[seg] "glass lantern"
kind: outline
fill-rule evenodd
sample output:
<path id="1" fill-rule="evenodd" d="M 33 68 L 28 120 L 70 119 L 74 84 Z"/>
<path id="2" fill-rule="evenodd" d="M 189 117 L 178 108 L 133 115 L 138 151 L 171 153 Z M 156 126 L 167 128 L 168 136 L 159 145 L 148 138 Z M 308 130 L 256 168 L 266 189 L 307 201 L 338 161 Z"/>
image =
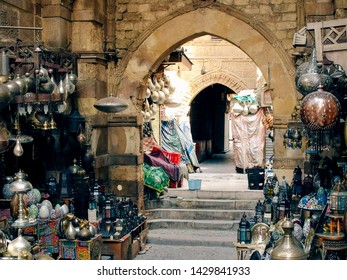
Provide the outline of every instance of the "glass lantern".
<path id="1" fill-rule="evenodd" d="M 347 192 L 345 188 L 342 184 L 342 180 L 336 180 L 331 193 L 330 196 L 330 210 L 331 210 L 333 214 L 342 214 L 345 212 L 347 200 Z"/>
<path id="2" fill-rule="evenodd" d="M 248 221 L 245 213 L 244 213 L 240 221 L 239 226 L 237 238 L 238 243 L 243 244 L 249 244 L 251 241 L 251 233 L 249 221 Z"/>
<path id="3" fill-rule="evenodd" d="M 263 222 L 267 224 L 271 224 L 270 223 L 272 219 L 272 199 L 270 198 L 266 198 L 263 204 L 264 214 L 263 218 Z"/>
<path id="4" fill-rule="evenodd" d="M 263 205 L 260 201 L 259 199 L 258 201 L 255 208 L 255 215 L 257 223 L 259 223 L 263 222 L 264 210 Z"/>

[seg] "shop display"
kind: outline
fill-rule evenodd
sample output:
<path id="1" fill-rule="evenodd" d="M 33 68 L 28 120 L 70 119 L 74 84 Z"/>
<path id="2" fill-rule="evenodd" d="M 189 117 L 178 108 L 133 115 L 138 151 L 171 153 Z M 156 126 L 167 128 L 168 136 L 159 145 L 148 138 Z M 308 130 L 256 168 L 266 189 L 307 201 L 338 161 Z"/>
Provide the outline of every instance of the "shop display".
<path id="1" fill-rule="evenodd" d="M 145 217 L 129 197 L 117 196 L 111 191 L 117 189 L 118 195 L 130 195 L 142 200 L 145 195 L 143 185 L 156 192 L 156 199 L 169 188 L 181 187 L 185 172 L 180 164 L 189 164 L 194 172 L 200 168 L 195 153 L 196 147 L 187 131 L 183 130 L 176 121 L 163 119 L 163 107 L 177 107 L 182 102 L 194 104 L 195 94 L 216 82 L 233 87 L 232 91 L 242 88 L 250 88 L 266 81 L 267 89 L 258 97 L 255 90 L 243 91 L 234 97 L 234 104 L 230 104 L 232 93 L 226 92 L 221 95 L 223 120 L 230 121 L 233 140 L 223 136 L 225 147 L 233 141 L 237 171 L 248 173 L 249 190 L 263 190 L 264 200 L 259 200 L 254 209 L 254 215 L 245 214 L 241 217 L 237 234 L 238 246 L 249 249 L 254 245 L 268 247 L 257 257 L 275 259 L 307 259 L 312 257 L 305 244 L 322 251 L 322 258 L 335 259 L 341 257 L 333 251 L 345 251 L 347 228 L 347 183 L 340 179 L 346 172 L 346 155 L 341 153 L 347 143 L 347 120 L 342 101 L 345 101 L 346 76 L 342 67 L 326 59 L 317 63 L 316 51 L 313 46 L 310 60 L 296 68 L 294 89 L 304 96 L 298 99 L 293 114 L 287 113 L 286 103 L 292 104 L 296 97 L 286 95 L 278 88 L 270 88 L 289 78 L 282 74 L 271 81 L 271 72 L 289 72 L 288 61 L 278 49 L 280 61 L 268 64 L 268 74 L 264 75 L 265 65 L 261 64 L 259 69 L 237 66 L 249 62 L 242 54 L 228 70 L 211 56 L 208 74 L 202 61 L 202 72 L 196 77 L 190 72 L 190 81 L 182 90 L 181 101 L 174 100 L 175 86 L 164 72 L 164 68 L 169 67 L 182 79 L 184 72 L 199 67 L 198 57 L 187 69 L 166 60 L 162 64 L 154 57 L 149 60 L 151 41 L 142 46 L 127 41 L 114 49 L 111 45 L 118 35 L 107 39 L 105 49 L 98 53 L 70 53 L 71 46 L 78 51 L 80 46 L 74 42 L 63 49 L 51 50 L 38 41 L 47 38 L 47 30 L 41 33 L 41 28 L 35 28 L 35 44 L 28 46 L 26 31 L 8 32 L 14 41 L 4 41 L 1 59 L 0 110 L 1 193 L 10 229 L 8 233 L 0 231 L 0 254 L 4 257 L 29 259 L 36 250 L 50 254 L 55 258 L 76 260 L 101 259 L 103 253 L 112 255 L 114 259 L 131 259 L 145 241 L 148 228 Z M 162 147 L 158 147 L 154 139 L 150 139 L 143 159 L 142 132 L 137 131 L 158 117 L 160 139 Z M 271 168 L 263 169 L 267 129 L 271 129 L 269 137 L 280 151 L 273 156 L 275 167 L 283 172 L 278 178 Z M 217 126 L 206 125 L 206 129 L 214 139 L 202 139 L 207 152 L 216 148 L 215 137 L 221 137 Z M 119 98 L 115 92 L 89 106 L 90 102 L 114 86 L 126 99 Z M 201 189 L 201 182 L 188 179 L 189 190 Z M 35 10 L 34 21 L 46 28 L 46 24 Z M 21 23 L 24 19 L 16 4 L 12 8 Z M 112 28 L 112 20 L 108 20 L 107 30 L 111 33 L 120 28 Z M 62 32 L 56 43 L 64 42 L 68 32 Z M 286 169 L 295 166 L 291 183 Z M 112 115 L 130 107 L 130 114 Z M 259 44 L 266 49 L 279 47 L 271 44 Z M 159 70 L 145 68 L 149 65 L 160 65 Z M 306 155 L 304 173 L 299 166 Z M 71 0 L 66 11 L 74 13 Z M 220 118 L 211 118 L 211 123 L 221 123 Z M 345 133 L 345 144 L 341 139 L 342 125 Z M 95 179 L 95 171 L 99 176 L 110 182 Z M 192 50 L 197 50 L 201 47 L 197 41 Z M 271 115 L 272 106 L 281 106 L 274 109 L 277 114 Z M 128 85 L 130 90 L 139 89 L 127 96 Z M 82 69 L 80 78 L 76 75 L 78 68 Z M 257 76 L 256 80 L 250 78 L 250 72 Z M 298 55 L 287 48 L 289 54 Z M 153 164 L 159 157 L 161 163 Z M 94 151 L 98 158 L 94 163 Z M 311 50 L 309 44 L 304 51 Z M 143 43 L 140 35 L 138 43 Z"/>
<path id="2" fill-rule="evenodd" d="M 238 251 L 242 256 L 251 250 L 257 250 L 263 260 L 270 259 L 300 260 L 307 259 L 343 259 L 346 248 L 345 236 L 346 212 L 346 180 L 341 180 L 346 176 L 333 176 L 329 184 L 322 185 L 322 181 L 318 173 L 310 180 L 303 178 L 301 169 L 298 165 L 293 172 L 294 176 L 291 185 L 287 183 L 284 176 L 279 183 L 276 174 L 267 178 L 263 189 L 264 201 L 259 200 L 254 209 L 254 218 L 248 219 L 244 214 L 239 225 L 237 242 L 235 245 Z M 261 247 L 254 247 L 254 243 L 260 240 L 265 243 L 265 250 Z M 250 223 L 252 235 L 251 242 L 247 235 Z M 268 233 L 268 238 L 263 237 L 260 232 Z M 307 187 L 308 182 L 313 185 Z"/>

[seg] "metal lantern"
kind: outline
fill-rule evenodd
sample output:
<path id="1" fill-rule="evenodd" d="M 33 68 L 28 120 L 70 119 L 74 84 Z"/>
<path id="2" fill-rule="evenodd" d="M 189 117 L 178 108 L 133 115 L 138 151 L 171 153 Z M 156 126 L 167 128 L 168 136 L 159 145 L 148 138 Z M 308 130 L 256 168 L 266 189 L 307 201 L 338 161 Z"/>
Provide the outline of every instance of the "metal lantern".
<path id="1" fill-rule="evenodd" d="M 248 222 L 247 217 L 245 213 L 244 213 L 240 221 L 239 226 L 238 233 L 237 237 L 238 243 L 243 244 L 249 244 L 251 241 L 251 233 L 249 221 Z"/>
<path id="2" fill-rule="evenodd" d="M 277 210 L 277 220 L 282 220 L 288 217 L 290 217 L 290 201 L 287 196 L 284 196 L 280 201 Z"/>
<path id="3" fill-rule="evenodd" d="M 10 184 L 10 189 L 12 193 L 17 193 L 18 195 L 18 217 L 16 221 L 12 224 L 12 227 L 20 228 L 24 228 L 30 224 L 29 221 L 25 215 L 25 207 L 23 197 L 24 194 L 33 189 L 33 188 L 32 184 L 28 181 L 25 180 L 27 176 L 21 169 L 20 171 L 15 174 L 15 178 L 17 179 Z"/>
<path id="4" fill-rule="evenodd" d="M 324 91 L 322 86 L 320 86 L 317 91 L 312 92 L 305 96 L 302 101 L 301 112 L 301 119 L 303 123 L 308 129 L 313 131 L 324 130 L 328 130 L 334 127 L 338 121 L 340 112 L 341 106 L 337 98 L 332 94 L 330 92 Z"/>
<path id="5" fill-rule="evenodd" d="M 263 222 L 264 210 L 263 205 L 260 201 L 259 199 L 258 201 L 255 208 L 255 216 L 257 223 Z"/>
<path id="6" fill-rule="evenodd" d="M 279 201 L 280 201 L 286 197 L 288 197 L 289 193 L 290 192 L 288 182 L 287 184 L 286 180 L 284 175 L 282 178 L 282 181 L 279 187 Z"/>
<path id="7" fill-rule="evenodd" d="M 270 223 L 272 219 L 272 199 L 270 198 L 266 198 L 263 204 L 264 213 L 263 220 L 264 223 L 270 224 Z"/>
<path id="8" fill-rule="evenodd" d="M 302 171 L 299 165 L 294 169 L 293 173 L 293 177 L 292 184 L 291 188 L 292 188 L 294 194 L 297 195 L 302 195 L 303 190 L 302 179 Z"/>
<path id="9" fill-rule="evenodd" d="M 277 241 L 275 246 L 271 253 L 270 260 L 306 260 L 309 254 L 305 252 L 303 244 L 293 235 L 294 225 L 291 220 L 285 220 L 283 224 L 282 223 L 282 228 L 284 232 L 284 236 L 283 236 Z"/>
<path id="10" fill-rule="evenodd" d="M 330 195 L 330 209 L 333 213 L 338 214 L 342 214 L 345 212 L 347 200 L 347 192 L 342 184 L 341 180 L 337 180 Z"/>
<path id="11" fill-rule="evenodd" d="M 257 217 L 255 216 L 249 219 L 249 226 L 251 230 L 256 223 L 257 225 Z"/>

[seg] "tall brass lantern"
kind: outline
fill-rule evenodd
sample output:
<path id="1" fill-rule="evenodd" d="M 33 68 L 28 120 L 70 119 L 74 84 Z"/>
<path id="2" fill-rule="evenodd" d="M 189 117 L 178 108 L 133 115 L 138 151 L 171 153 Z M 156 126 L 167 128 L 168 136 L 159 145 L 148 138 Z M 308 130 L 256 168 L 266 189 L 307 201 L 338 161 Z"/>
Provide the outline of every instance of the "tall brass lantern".
<path id="1" fill-rule="evenodd" d="M 294 225 L 291 220 L 285 220 L 282 226 L 284 233 L 283 237 L 277 241 L 275 248 L 272 250 L 270 258 L 272 260 L 304 260 L 308 258 L 308 253 L 305 252 L 303 244 L 295 237 L 293 235 Z"/>

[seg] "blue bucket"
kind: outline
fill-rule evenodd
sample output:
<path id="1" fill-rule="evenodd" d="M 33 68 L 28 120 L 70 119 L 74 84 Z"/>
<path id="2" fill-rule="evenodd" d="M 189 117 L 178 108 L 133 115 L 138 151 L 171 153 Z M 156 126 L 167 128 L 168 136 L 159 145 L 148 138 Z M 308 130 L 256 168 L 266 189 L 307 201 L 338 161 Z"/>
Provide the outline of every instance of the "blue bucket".
<path id="1" fill-rule="evenodd" d="M 201 188 L 201 184 L 202 180 L 200 179 L 190 179 L 189 178 L 188 183 L 189 190 L 200 190 Z"/>

